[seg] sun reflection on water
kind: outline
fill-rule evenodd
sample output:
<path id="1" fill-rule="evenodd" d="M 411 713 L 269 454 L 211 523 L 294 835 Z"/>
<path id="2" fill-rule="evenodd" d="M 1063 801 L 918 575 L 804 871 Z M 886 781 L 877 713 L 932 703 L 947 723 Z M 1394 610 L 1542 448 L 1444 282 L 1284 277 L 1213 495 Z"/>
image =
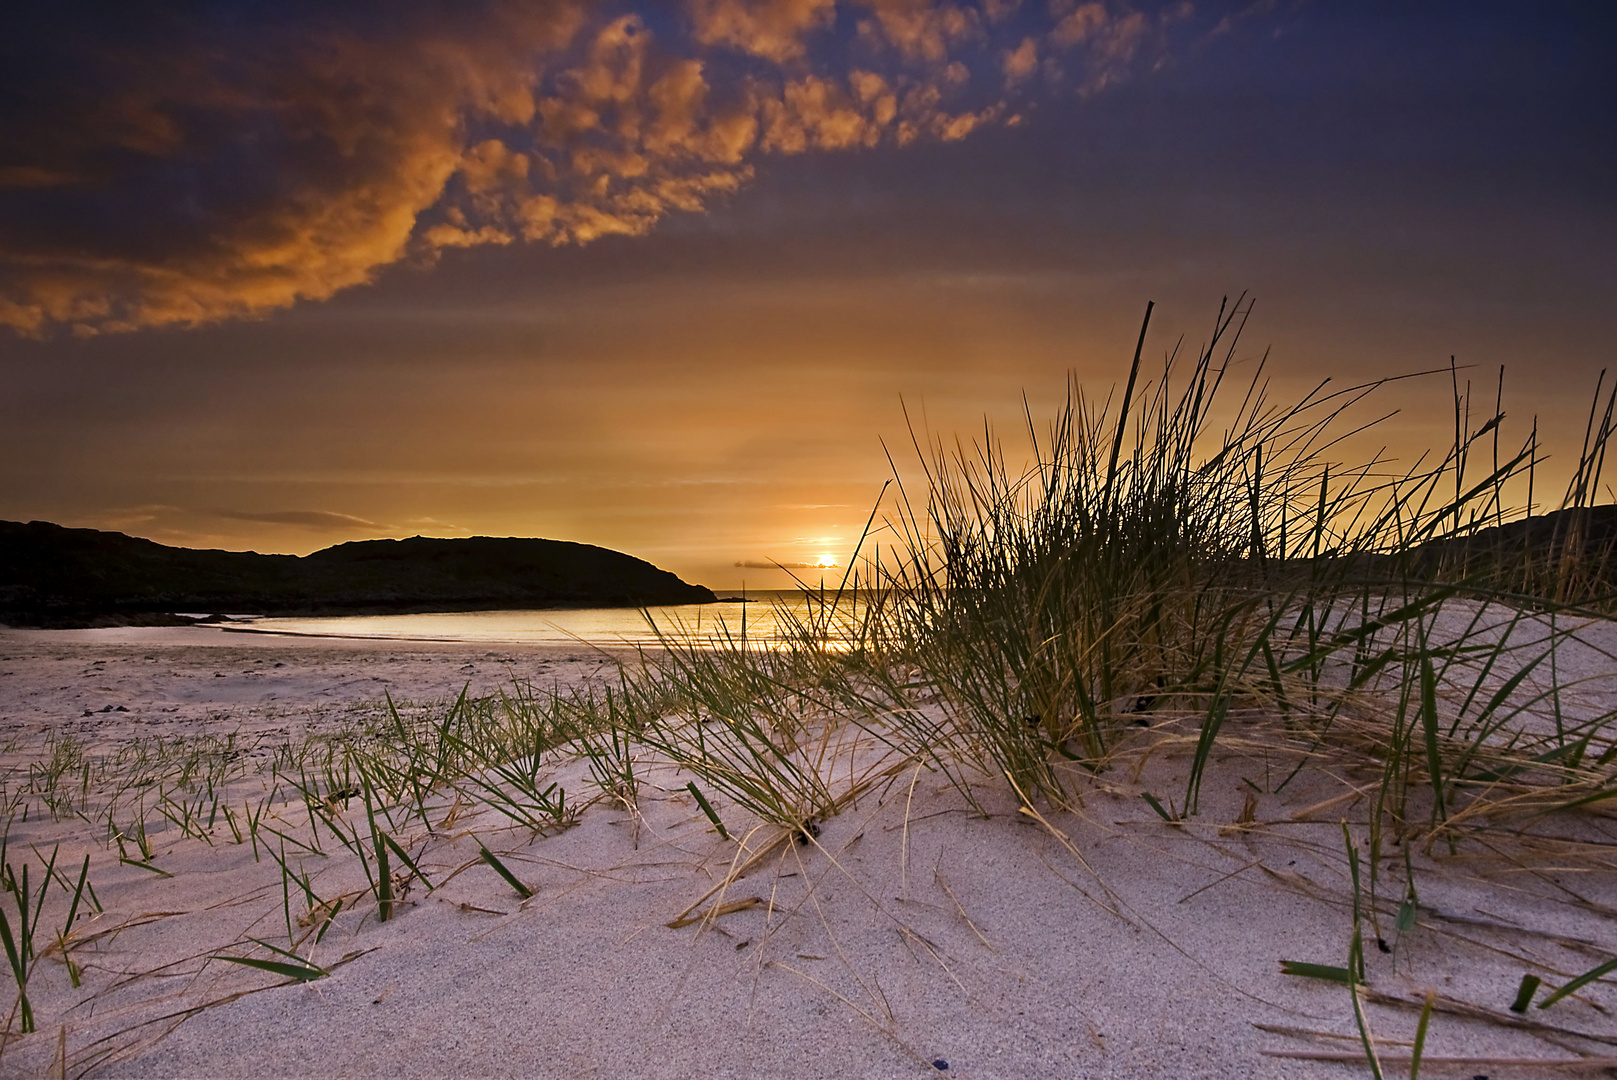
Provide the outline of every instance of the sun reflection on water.
<path id="1" fill-rule="evenodd" d="M 819 593 L 781 591 L 749 592 L 748 603 L 732 601 L 713 604 L 666 606 L 647 609 L 607 608 L 512 610 L 357 616 L 256 618 L 240 628 L 262 633 L 407 641 L 470 642 L 541 645 L 652 646 L 667 641 L 715 646 L 744 641 L 750 646 L 775 647 L 796 635 L 797 627 L 811 625 L 822 604 Z M 830 607 L 831 647 L 844 647 L 856 612 L 853 598 L 845 595 L 839 602 L 829 593 L 823 603 Z"/>

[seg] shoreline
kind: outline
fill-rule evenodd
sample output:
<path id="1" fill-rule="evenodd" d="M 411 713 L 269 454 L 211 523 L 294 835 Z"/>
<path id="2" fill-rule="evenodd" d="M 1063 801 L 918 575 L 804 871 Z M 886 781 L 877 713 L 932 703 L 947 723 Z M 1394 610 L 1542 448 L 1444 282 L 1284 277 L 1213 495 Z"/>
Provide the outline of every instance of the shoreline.
<path id="1" fill-rule="evenodd" d="M 190 736 L 229 729 L 256 735 L 322 729 L 367 711 L 391 696 L 397 702 L 424 703 L 451 701 L 465 688 L 473 696 L 496 694 L 524 684 L 572 683 L 631 656 L 620 650 L 545 645 L 407 641 L 272 634 L 229 634 L 213 626 L 177 628 L 111 628 L 76 630 L 0 630 L 0 738 L 70 733 L 117 744 L 139 737 Z"/>
<path id="2" fill-rule="evenodd" d="M 312 642 L 353 642 L 362 646 L 419 645 L 425 648 L 502 648 L 529 651 L 603 651 L 611 653 L 634 652 L 635 646 L 579 640 L 571 643 L 514 639 L 477 640 L 446 637 L 390 637 L 356 634 L 326 634 L 291 630 L 247 628 L 214 623 L 185 626 L 131 626 L 46 629 L 0 626 L 0 651 L 10 641 L 56 647 L 211 647 L 242 644 L 256 637 Z M 213 635 L 240 635 L 227 641 Z"/>

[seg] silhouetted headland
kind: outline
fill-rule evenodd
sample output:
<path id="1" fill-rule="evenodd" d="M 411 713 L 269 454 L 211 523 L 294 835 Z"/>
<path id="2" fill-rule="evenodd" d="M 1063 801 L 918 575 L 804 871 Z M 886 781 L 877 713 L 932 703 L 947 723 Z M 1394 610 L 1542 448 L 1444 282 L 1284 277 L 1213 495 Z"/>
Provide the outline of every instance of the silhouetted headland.
<path id="1" fill-rule="evenodd" d="M 0 622 L 15 626 L 70 627 L 191 622 L 175 613 L 220 613 L 278 615 L 343 615 L 566 607 L 626 607 L 715 602 L 715 594 L 633 556 L 586 544 L 535 538 L 491 538 L 375 540 L 344 543 L 303 556 L 176 548 L 115 532 L 68 528 L 37 521 L 26 523 L 0 522 Z"/>

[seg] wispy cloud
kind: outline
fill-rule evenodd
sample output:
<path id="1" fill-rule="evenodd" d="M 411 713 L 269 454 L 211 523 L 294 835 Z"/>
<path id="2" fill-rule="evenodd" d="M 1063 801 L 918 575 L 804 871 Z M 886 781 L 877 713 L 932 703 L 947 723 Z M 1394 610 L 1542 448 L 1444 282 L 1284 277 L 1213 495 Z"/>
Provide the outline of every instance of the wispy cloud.
<path id="1" fill-rule="evenodd" d="M 1068 88 L 1090 92 L 1122 77 L 1143 54 L 1164 48 L 1160 31 L 1184 5 L 1149 14 L 1113 2 L 1018 4 L 1011 0 L 703 0 L 634 9 L 583 0 L 484 0 L 448 6 L 417 0 L 385 9 L 260 5 L 250 15 L 193 5 L 158 19 L 147 9 L 109 9 L 104 21 L 35 13 L 13 36 L 29 45 L 0 77 L 0 95 L 15 104 L 0 137 L 0 326 L 35 335 L 66 329 L 83 334 L 256 316 L 358 285 L 400 260 L 429 262 L 445 249 L 519 242 L 570 244 L 646 232 L 671 211 L 698 212 L 749 182 L 759 157 L 964 138 L 982 125 L 1017 121 L 1026 95 Z"/>
<path id="2" fill-rule="evenodd" d="M 470 534 L 473 530 L 463 526 L 457 525 L 431 517 L 418 517 L 404 520 L 403 525 L 407 530 L 422 530 L 437 535 L 448 533 L 463 534 Z"/>
<path id="3" fill-rule="evenodd" d="M 339 531 L 357 529 L 379 530 L 386 526 L 352 515 L 324 511 L 300 510 L 257 512 L 226 510 L 213 510 L 214 516 L 227 519 L 259 523 L 294 526 L 325 531 Z"/>
<path id="4" fill-rule="evenodd" d="M 141 505 L 108 509 L 97 515 L 96 527 L 112 529 L 119 531 L 144 527 L 181 512 L 181 508 L 171 505 L 159 503 L 150 503 Z"/>

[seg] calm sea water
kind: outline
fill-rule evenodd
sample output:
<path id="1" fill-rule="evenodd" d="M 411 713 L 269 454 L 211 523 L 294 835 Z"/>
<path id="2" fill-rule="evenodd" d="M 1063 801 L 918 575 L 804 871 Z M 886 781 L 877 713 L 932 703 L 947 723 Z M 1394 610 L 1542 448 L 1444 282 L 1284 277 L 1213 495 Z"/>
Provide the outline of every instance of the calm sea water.
<path id="1" fill-rule="evenodd" d="M 249 623 L 252 630 L 305 635 L 370 639 L 531 644 L 653 645 L 669 638 L 703 645 L 745 638 L 749 643 L 767 647 L 780 643 L 790 632 L 794 619 L 806 623 L 822 603 L 817 594 L 782 592 L 749 593 L 750 603 L 729 602 L 636 609 L 621 608 L 512 610 L 397 615 L 291 618 L 258 618 Z M 834 613 L 833 625 L 845 625 L 852 612 L 846 596 Z"/>

